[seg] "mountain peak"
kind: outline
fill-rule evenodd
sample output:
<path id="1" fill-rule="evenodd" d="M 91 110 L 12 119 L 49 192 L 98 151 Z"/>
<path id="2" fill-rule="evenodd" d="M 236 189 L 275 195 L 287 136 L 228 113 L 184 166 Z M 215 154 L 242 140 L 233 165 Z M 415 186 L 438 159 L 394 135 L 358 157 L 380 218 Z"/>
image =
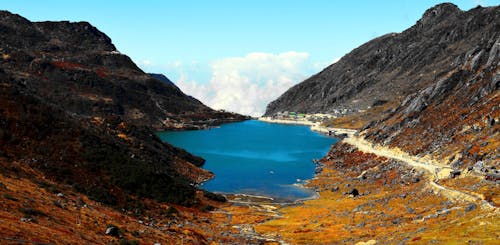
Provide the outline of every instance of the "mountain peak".
<path id="1" fill-rule="evenodd" d="M 466 67 L 477 68 L 483 65 L 495 64 L 494 60 L 497 49 L 492 49 L 494 41 L 498 39 L 498 11 L 500 7 L 482 8 L 469 11 L 462 11 L 455 4 L 446 3 L 435 6 L 427 10 L 415 25 L 398 34 L 388 34 L 372 40 L 355 49 L 340 60 L 317 74 L 291 88 L 277 99 L 269 104 L 265 115 L 272 115 L 281 111 L 292 111 L 304 113 L 332 113 L 336 114 L 340 111 L 353 111 L 370 108 L 379 100 L 396 102 L 400 96 L 406 96 L 437 82 L 449 72 Z"/>
<path id="2" fill-rule="evenodd" d="M 422 17 L 422 18 L 418 21 L 424 25 L 437 23 L 445 18 L 462 13 L 462 10 L 454 4 L 450 3 L 441 3 L 425 11 L 425 12 Z"/>

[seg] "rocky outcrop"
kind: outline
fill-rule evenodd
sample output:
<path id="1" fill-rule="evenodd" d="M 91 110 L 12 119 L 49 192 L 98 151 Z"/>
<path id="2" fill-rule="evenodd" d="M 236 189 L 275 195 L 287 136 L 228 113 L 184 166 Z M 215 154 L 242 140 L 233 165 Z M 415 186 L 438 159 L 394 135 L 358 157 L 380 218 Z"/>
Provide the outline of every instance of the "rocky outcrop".
<path id="1" fill-rule="evenodd" d="M 409 95 L 414 94 L 439 82 L 444 82 L 450 76 L 450 72 L 458 70 L 477 70 L 481 65 L 492 66 L 498 65 L 498 59 L 500 48 L 498 44 L 500 25 L 499 7 L 478 7 L 465 12 L 453 4 L 445 3 L 436 6 L 426 11 L 423 16 L 415 25 L 401 33 L 391 33 L 372 40 L 355 49 L 338 61 L 317 74 L 291 88 L 277 99 L 269 104 L 265 114 L 269 116 L 281 111 L 293 111 L 306 113 L 327 112 L 343 109 L 353 112 L 371 107 L 378 101 L 401 101 Z M 414 106 L 424 106 L 425 95 L 422 95 Z"/>

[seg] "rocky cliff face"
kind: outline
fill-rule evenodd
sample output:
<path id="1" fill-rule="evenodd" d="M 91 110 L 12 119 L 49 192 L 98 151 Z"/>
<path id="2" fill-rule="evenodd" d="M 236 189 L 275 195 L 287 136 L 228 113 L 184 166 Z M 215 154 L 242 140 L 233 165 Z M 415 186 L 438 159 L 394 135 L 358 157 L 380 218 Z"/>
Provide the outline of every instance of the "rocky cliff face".
<path id="1" fill-rule="evenodd" d="M 350 109 L 354 111 L 361 109 L 366 109 L 376 104 L 395 101 L 400 102 L 407 96 L 438 82 L 450 75 L 450 71 L 461 69 L 477 69 L 482 64 L 493 64 L 495 57 L 491 49 L 499 37 L 499 7 L 492 7 L 486 8 L 478 7 L 465 12 L 452 4 L 447 3 L 438 5 L 426 11 L 423 16 L 415 25 L 401 33 L 391 33 L 372 40 L 357 48 L 345 56 L 341 60 L 308 79 L 290 89 L 277 99 L 269 104 L 265 114 L 271 115 L 281 111 L 293 111 L 309 113 L 320 112 L 332 112 L 336 109 Z"/>

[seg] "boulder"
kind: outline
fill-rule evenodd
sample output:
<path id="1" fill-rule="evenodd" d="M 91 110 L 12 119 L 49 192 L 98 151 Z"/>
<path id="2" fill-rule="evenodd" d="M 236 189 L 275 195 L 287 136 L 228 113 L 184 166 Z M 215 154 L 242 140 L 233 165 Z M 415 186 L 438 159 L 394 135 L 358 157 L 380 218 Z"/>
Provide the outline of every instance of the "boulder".
<path id="1" fill-rule="evenodd" d="M 477 207 L 478 206 L 474 203 L 470 203 L 472 204 L 468 204 L 465 208 L 465 211 L 468 212 L 475 210 Z"/>
<path id="2" fill-rule="evenodd" d="M 491 174 L 487 174 L 485 177 L 486 180 L 493 181 L 495 182 L 500 181 L 500 174 L 496 173 L 489 173 Z"/>
<path id="3" fill-rule="evenodd" d="M 366 226 L 366 223 L 365 222 L 361 222 L 355 226 L 358 228 L 362 228 Z"/>
<path id="4" fill-rule="evenodd" d="M 118 227 L 114 226 L 108 226 L 106 229 L 105 234 L 109 236 L 119 237 L 119 231 Z"/>
<path id="5" fill-rule="evenodd" d="M 450 176 L 448 177 L 453 178 L 454 178 L 460 175 L 461 173 L 461 171 L 459 170 L 454 170 L 450 172 Z"/>
<path id="6" fill-rule="evenodd" d="M 359 195 L 359 191 L 355 188 L 352 189 L 348 192 L 347 193 L 348 195 L 352 195 L 352 197 L 360 196 Z"/>

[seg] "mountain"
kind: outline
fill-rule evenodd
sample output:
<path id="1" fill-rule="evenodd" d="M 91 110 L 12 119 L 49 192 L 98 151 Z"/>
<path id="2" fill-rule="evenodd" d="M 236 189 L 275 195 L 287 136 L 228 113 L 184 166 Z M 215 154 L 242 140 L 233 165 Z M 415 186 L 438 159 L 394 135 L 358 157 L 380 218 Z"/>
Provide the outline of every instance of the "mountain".
<path id="1" fill-rule="evenodd" d="M 314 179 L 309 183 L 319 190 L 319 198 L 298 206 L 281 210 L 286 218 L 265 223 L 261 230 L 279 230 L 281 237 L 291 243 L 370 244 L 414 243 L 419 244 L 444 244 L 477 241 L 494 244 L 498 239 L 500 190 L 500 7 L 477 7 L 466 12 L 459 10 L 454 4 L 440 4 L 424 12 L 423 16 L 415 25 L 401 33 L 382 36 L 359 47 L 319 73 L 290 89 L 267 107 L 266 116 L 275 116 L 278 112 L 289 111 L 311 113 L 318 112 L 338 114 L 337 117 L 321 124 L 327 132 L 347 132 L 331 128 L 349 128 L 357 130 L 345 133 L 345 139 L 333 145 L 326 157 L 321 160 Z"/>
<path id="2" fill-rule="evenodd" d="M 175 203 L 189 206 L 197 203 L 195 185 L 211 177 L 211 173 L 198 167 L 204 164 L 204 160 L 161 141 L 154 133 L 158 130 L 171 129 L 200 128 L 225 122 L 247 119 L 241 115 L 213 110 L 192 97 L 185 95 L 176 85 L 155 78 L 143 72 L 125 55 L 117 51 L 110 38 L 87 22 L 32 22 L 18 15 L 0 10 L 0 161 L 4 169 L 17 169 L 13 163 L 26 164 L 32 171 L 36 171 L 50 180 L 72 186 L 74 190 L 87 195 L 92 199 L 117 207 L 130 208 L 131 196 Z M 15 170 L 23 173 L 25 167 Z"/>
<path id="3" fill-rule="evenodd" d="M 171 123 L 200 123 L 207 120 L 231 120 L 244 118 L 235 114 L 222 114 L 207 107 L 197 100 L 187 96 L 173 84 L 160 81 L 143 72 L 133 63 L 129 57 L 117 51 L 110 38 L 86 22 L 71 23 L 67 22 L 31 22 L 18 15 L 14 15 L 4 11 L 0 12 L 1 28 L 0 38 L 3 68 L 12 77 L 24 81 L 27 88 L 50 101 L 63 107 L 66 111 L 89 117 L 109 115 L 117 115 L 137 125 L 151 126 L 158 130 L 171 128 Z"/>
<path id="4" fill-rule="evenodd" d="M 129 57 L 117 51 L 110 38 L 87 22 L 32 22 L 18 15 L 0 10 L 0 191 L 2 200 L 0 215 L 4 221 L 0 226 L 3 241 L 15 243 L 40 242 L 50 244 L 74 243 L 127 244 L 132 239 L 152 244 L 161 241 L 171 244 L 183 241 L 196 244 L 207 243 L 206 237 L 237 243 L 240 237 L 209 233 L 213 229 L 221 230 L 217 223 L 206 225 L 209 210 L 225 201 L 224 197 L 197 188 L 198 184 L 213 177 L 212 173 L 201 168 L 205 160 L 160 140 L 155 133 L 159 130 L 176 129 L 198 129 L 227 122 L 246 120 L 245 116 L 211 109 L 192 97 L 186 95 L 165 77 L 146 74 L 135 65 Z M 188 222 L 193 227 L 188 233 L 182 228 Z M 195 214 L 205 221 L 186 218 Z"/>
<path id="5" fill-rule="evenodd" d="M 456 67 L 443 76 L 435 83 L 407 96 L 402 103 L 380 119 L 372 122 L 365 126 L 364 136 L 373 142 L 399 148 L 413 155 L 421 156 L 431 155 L 455 169 L 471 169 L 475 168 L 484 173 L 499 173 L 495 170 L 500 162 L 500 30 L 499 25 L 500 21 L 496 21 L 497 25 L 495 35 L 496 41 L 490 41 L 479 44 L 473 48 L 465 55 L 456 60 Z M 496 20 L 500 20 L 500 12 L 497 7 Z"/>
<path id="6" fill-rule="evenodd" d="M 156 79 L 166 83 L 174 86 L 178 88 L 170 79 L 163 74 L 152 73 L 148 73 L 150 76 Z M 187 95 L 188 97 L 196 103 L 201 103 L 200 101 L 195 98 L 191 96 Z"/>
<path id="7" fill-rule="evenodd" d="M 499 7 L 479 7 L 466 11 L 462 11 L 455 5 L 448 3 L 444 3 L 427 10 L 414 26 L 400 33 L 391 33 L 374 39 L 358 47 L 324 70 L 291 88 L 277 99 L 268 105 L 265 115 L 270 116 L 282 111 L 293 111 L 305 113 L 314 113 L 318 112 L 329 113 L 342 110 L 352 113 L 389 102 L 399 103 L 406 97 L 438 82 L 449 75 L 451 71 L 467 69 L 478 70 L 479 66 L 490 59 L 490 66 L 494 57 L 489 52 L 498 39 L 499 25 Z"/>
<path id="8" fill-rule="evenodd" d="M 345 56 L 341 60 L 301 83 L 293 87 L 267 106 L 266 115 L 272 115 L 280 111 L 315 112 L 330 112 L 345 110 L 349 116 L 333 120 L 338 124 L 346 121 L 350 124 L 370 123 L 364 127 L 367 138 L 375 142 L 401 148 L 415 155 L 433 154 L 458 167 L 472 164 L 481 160 L 488 162 L 498 161 L 498 126 L 500 110 L 498 100 L 499 96 L 500 22 L 500 7 L 478 7 L 464 12 L 452 4 L 444 3 L 427 10 L 422 17 L 415 25 L 401 33 L 388 34 L 370 41 L 357 48 Z M 365 110 L 369 113 L 356 113 Z"/>
<path id="9" fill-rule="evenodd" d="M 333 120 L 329 125 L 340 127 L 353 124 L 362 129 L 360 134 L 372 142 L 399 148 L 413 155 L 422 156 L 431 155 L 441 161 L 457 169 L 472 167 L 479 162 L 481 166 L 497 166 L 500 158 L 499 138 L 500 120 L 500 72 L 499 68 L 500 52 L 500 7 L 479 7 L 463 12 L 453 4 L 445 3 L 436 6 L 426 11 L 423 16 L 415 25 L 401 33 L 388 34 L 370 41 L 344 56 L 341 60 L 301 83 L 293 87 L 268 105 L 266 115 L 272 115 L 280 111 L 315 112 L 331 112 L 344 109 L 344 116 Z"/>

